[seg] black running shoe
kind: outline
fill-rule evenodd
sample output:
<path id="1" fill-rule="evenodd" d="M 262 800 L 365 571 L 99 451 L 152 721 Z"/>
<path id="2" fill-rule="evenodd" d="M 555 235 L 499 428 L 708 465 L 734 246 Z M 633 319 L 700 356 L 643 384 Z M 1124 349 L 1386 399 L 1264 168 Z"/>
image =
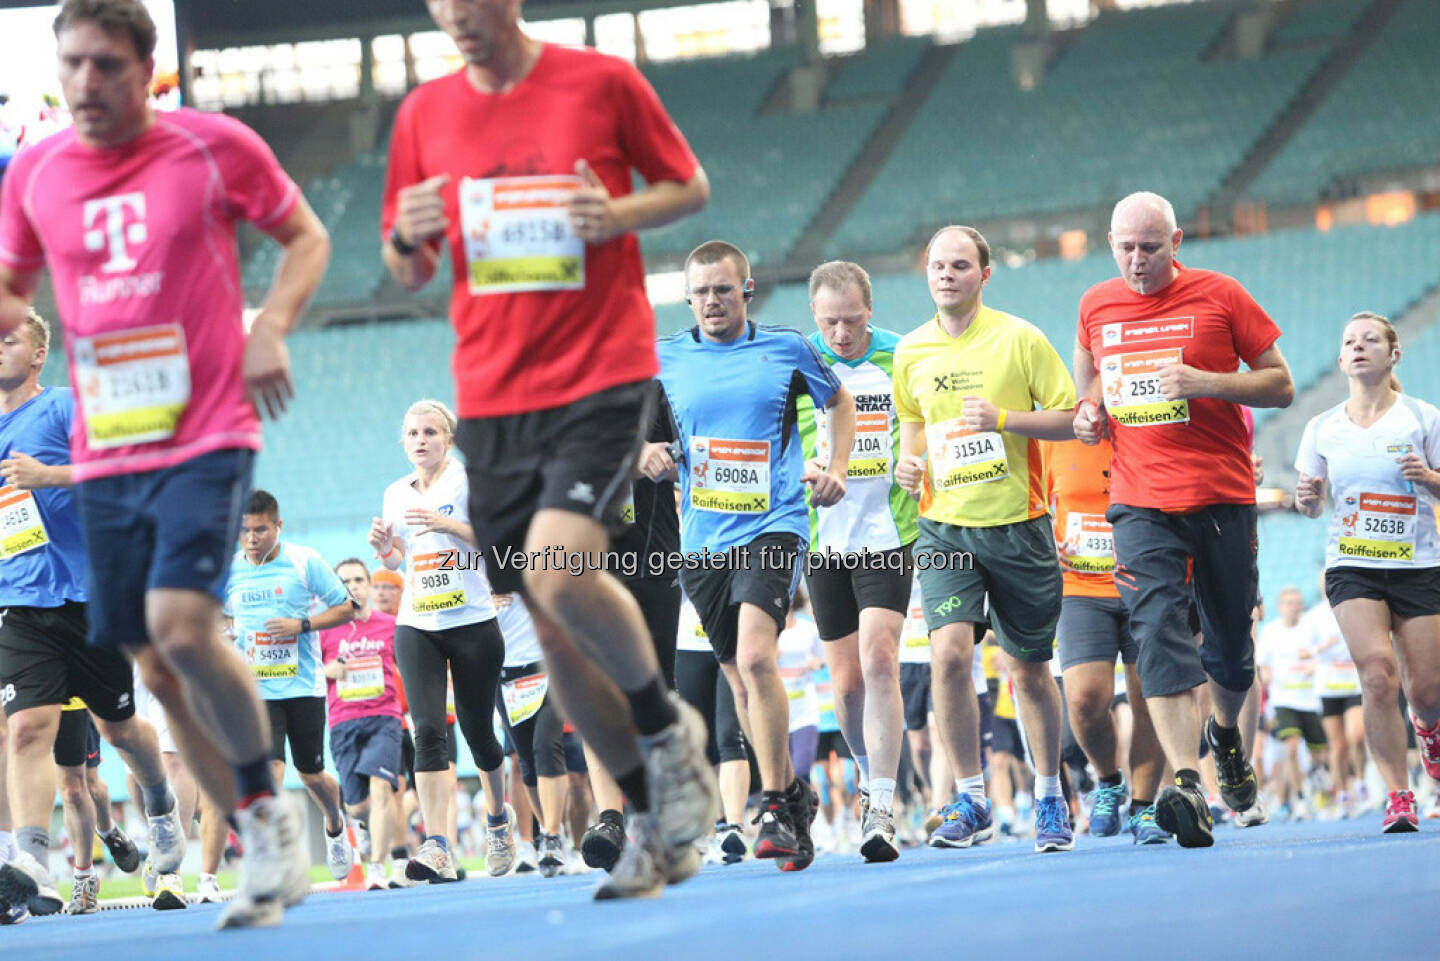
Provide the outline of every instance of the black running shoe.
<path id="1" fill-rule="evenodd" d="M 1181 783 L 1175 786 L 1168 786 L 1162 789 L 1155 803 L 1155 819 L 1161 828 L 1175 836 L 1181 846 L 1189 848 L 1208 847 L 1213 845 L 1212 823 L 1208 802 L 1196 786 Z"/>
<path id="2" fill-rule="evenodd" d="M 99 836 L 106 847 L 116 867 L 126 874 L 134 874 L 140 866 L 140 857 L 137 847 L 117 823 L 109 834 L 100 834 Z"/>
<path id="3" fill-rule="evenodd" d="M 623 816 L 618 811 L 608 810 L 601 812 L 599 820 L 587 829 L 581 840 L 581 857 L 588 866 L 610 872 L 619 860 L 626 843 L 626 837 Z"/>
<path id="4" fill-rule="evenodd" d="M 1210 716 L 1205 726 L 1205 740 L 1209 745 L 1215 761 L 1221 798 L 1230 809 L 1236 812 L 1246 811 L 1254 805 L 1258 795 L 1258 789 L 1254 771 L 1244 753 L 1242 745 L 1238 742 L 1232 746 L 1222 746 L 1216 738 L 1214 730 L 1214 717 Z"/>
<path id="5" fill-rule="evenodd" d="M 811 832 L 811 826 L 817 816 L 820 804 L 819 795 L 808 781 L 797 778 L 792 784 L 790 795 L 787 800 L 799 850 L 795 857 L 782 860 L 780 867 L 785 871 L 799 871 L 809 866 L 815 858 L 815 849 Z"/>
<path id="6" fill-rule="evenodd" d="M 754 848 L 754 856 L 759 859 L 782 859 L 781 869 L 785 870 L 784 861 L 795 857 L 802 852 L 795 827 L 792 821 L 790 804 L 786 801 L 766 801 L 754 822 L 759 825 Z"/>

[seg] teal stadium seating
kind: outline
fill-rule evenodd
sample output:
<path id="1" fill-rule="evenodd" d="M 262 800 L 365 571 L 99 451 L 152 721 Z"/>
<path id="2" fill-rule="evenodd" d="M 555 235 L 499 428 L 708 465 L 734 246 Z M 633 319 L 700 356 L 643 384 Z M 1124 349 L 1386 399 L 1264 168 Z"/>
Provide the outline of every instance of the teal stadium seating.
<path id="1" fill-rule="evenodd" d="M 1249 188 L 1246 196 L 1277 205 L 1309 203 L 1321 198 L 1333 181 L 1369 172 L 1440 163 L 1440 123 L 1434 122 L 1432 107 L 1440 98 L 1440 73 L 1435 68 L 1436 51 L 1440 48 L 1440 18 L 1433 0 L 1411 0 L 1398 11 L 1369 48 Z"/>
<path id="2" fill-rule="evenodd" d="M 1346 36 L 1372 0 L 1301 0 L 1276 27 L 1270 37 L 1270 44 L 1275 47 L 1293 46 L 1310 43 L 1327 42 Z"/>

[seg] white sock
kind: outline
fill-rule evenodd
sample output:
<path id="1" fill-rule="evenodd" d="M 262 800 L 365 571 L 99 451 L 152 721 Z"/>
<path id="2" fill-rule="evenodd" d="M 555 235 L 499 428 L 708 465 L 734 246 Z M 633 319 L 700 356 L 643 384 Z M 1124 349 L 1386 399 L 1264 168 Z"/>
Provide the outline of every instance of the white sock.
<path id="1" fill-rule="evenodd" d="M 893 798 L 896 783 L 895 779 L 876 778 L 869 784 L 870 798 L 871 809 L 889 812 L 893 809 Z"/>
<path id="2" fill-rule="evenodd" d="M 869 764 L 867 755 L 854 755 L 853 757 L 859 773 L 859 783 L 856 787 L 866 787 L 870 781 Z"/>
<path id="3" fill-rule="evenodd" d="M 1035 797 L 1063 797 L 1059 773 L 1051 776 L 1037 775 L 1035 781 Z"/>
<path id="4" fill-rule="evenodd" d="M 954 782 L 957 794 L 968 794 L 978 805 L 986 802 L 986 795 L 983 775 L 976 775 L 968 778 L 956 778 Z"/>
<path id="5" fill-rule="evenodd" d="M 91 868 L 83 869 L 75 868 L 72 872 L 72 877 L 77 881 L 90 877 L 93 873 L 93 864 Z"/>

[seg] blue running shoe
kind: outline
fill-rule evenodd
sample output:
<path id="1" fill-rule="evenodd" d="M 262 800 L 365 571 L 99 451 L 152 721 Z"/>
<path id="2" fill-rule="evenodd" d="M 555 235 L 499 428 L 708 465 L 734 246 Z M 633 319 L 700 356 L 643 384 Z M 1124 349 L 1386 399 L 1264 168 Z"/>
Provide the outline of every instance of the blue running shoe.
<path id="1" fill-rule="evenodd" d="M 1121 809 L 1128 801 L 1128 790 L 1123 781 L 1114 787 L 1102 785 L 1096 789 L 1090 816 L 1089 831 L 1092 836 L 1107 837 L 1118 835 L 1121 829 Z"/>
<path id="2" fill-rule="evenodd" d="M 1164 844 L 1169 841 L 1170 835 L 1161 828 L 1155 820 L 1155 806 L 1151 805 L 1128 818 L 1127 831 L 1133 836 L 1134 844 L 1139 845 Z"/>
<path id="3" fill-rule="evenodd" d="M 929 844 L 934 847 L 953 848 L 965 848 L 993 839 L 995 828 L 989 801 L 979 805 L 967 794 L 961 794 L 955 802 L 943 809 L 944 819 L 941 825 L 930 837 Z"/>
<path id="4" fill-rule="evenodd" d="M 1073 850 L 1074 839 L 1068 816 L 1068 811 L 1063 797 L 1052 797 L 1038 798 L 1035 807 L 1035 824 L 1036 828 L 1035 851 L 1040 853 Z"/>

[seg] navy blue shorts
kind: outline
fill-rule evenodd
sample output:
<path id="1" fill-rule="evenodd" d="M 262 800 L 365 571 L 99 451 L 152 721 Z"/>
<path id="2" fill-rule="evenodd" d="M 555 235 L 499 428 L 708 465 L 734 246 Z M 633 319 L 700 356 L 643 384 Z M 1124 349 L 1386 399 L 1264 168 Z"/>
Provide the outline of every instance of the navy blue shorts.
<path id="1" fill-rule="evenodd" d="M 388 716 L 371 716 L 340 722 L 330 728 L 331 753 L 337 768 L 343 802 L 349 805 L 359 804 L 369 797 L 369 777 L 383 778 L 394 788 L 398 788 L 398 778 L 402 771 L 402 725 L 399 718 Z"/>
<path id="2" fill-rule="evenodd" d="M 90 595 L 88 608 L 90 644 L 109 647 L 149 643 L 145 614 L 145 596 L 149 590 L 167 588 L 200 591 L 221 600 L 228 580 L 230 560 L 235 550 L 243 504 L 251 489 L 255 453 L 244 448 L 213 451 L 165 469 L 91 479 L 76 486 L 76 497 L 86 540 Z"/>

